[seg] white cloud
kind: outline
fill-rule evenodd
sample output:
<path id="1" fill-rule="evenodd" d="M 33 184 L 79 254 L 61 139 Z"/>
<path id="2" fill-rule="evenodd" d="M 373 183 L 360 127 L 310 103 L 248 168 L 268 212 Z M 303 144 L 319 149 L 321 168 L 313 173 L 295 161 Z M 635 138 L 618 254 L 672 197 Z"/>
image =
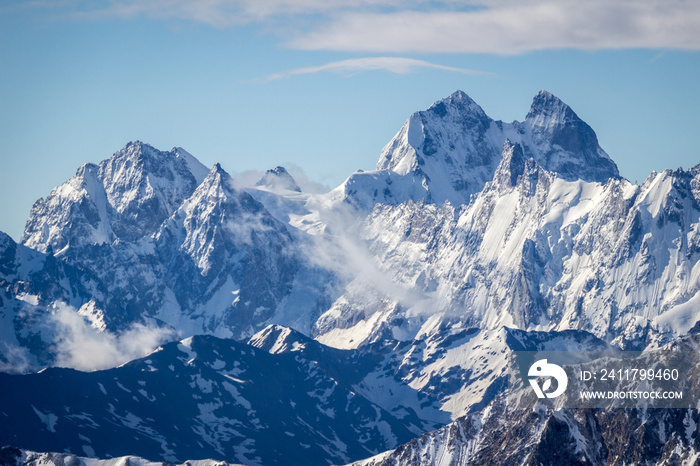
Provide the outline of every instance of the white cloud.
<path id="1" fill-rule="evenodd" d="M 291 163 L 286 163 L 284 165 L 288 172 L 295 180 L 297 184 L 303 192 L 310 193 L 325 193 L 331 190 L 332 188 L 324 184 L 310 179 L 303 170 L 302 168 L 295 164 Z"/>
<path id="2" fill-rule="evenodd" d="M 9 373 L 25 373 L 35 369 L 36 363 L 35 359 L 28 349 L 9 342 L 0 341 L 0 372 Z"/>
<path id="3" fill-rule="evenodd" d="M 264 176 L 266 172 L 261 170 L 249 170 L 238 173 L 232 174 L 233 182 L 235 189 L 241 189 L 255 187 L 256 183 Z"/>
<path id="4" fill-rule="evenodd" d="M 56 328 L 57 337 L 55 345 L 56 356 L 55 365 L 61 367 L 69 367 L 84 371 L 92 371 L 114 367 L 134 359 L 145 356 L 151 352 L 158 346 L 166 341 L 172 340 L 175 335 L 169 330 L 137 324 L 132 326 L 124 332 L 117 335 L 109 332 L 100 332 L 90 326 L 88 322 L 73 309 L 68 306 L 59 304 L 54 307 L 51 317 Z"/>
<path id="5" fill-rule="evenodd" d="M 398 74 L 408 74 L 422 68 L 427 68 L 460 73 L 465 74 L 488 74 L 483 72 L 472 70 L 439 65 L 422 60 L 400 57 L 366 57 L 333 62 L 318 66 L 297 68 L 271 75 L 266 78 L 267 81 L 288 78 L 292 76 L 317 73 L 322 72 L 333 72 L 348 75 L 352 75 L 360 72 L 376 70 L 386 71 Z"/>
<path id="6" fill-rule="evenodd" d="M 327 235 L 317 236 L 311 235 L 306 238 L 308 242 L 301 243 L 300 257 L 305 258 L 312 266 L 331 271 L 346 285 L 353 280 L 365 290 L 368 297 L 380 294 L 384 298 L 398 302 L 409 308 L 424 298 L 420 292 L 415 290 L 412 286 L 400 283 L 393 278 L 393 274 L 383 270 L 374 253 L 369 249 L 366 241 L 359 239 L 358 233 L 362 226 L 365 217 L 348 205 L 341 204 L 325 210 L 321 205 L 317 205 L 321 210 L 321 219 L 328 227 Z"/>
<path id="7" fill-rule="evenodd" d="M 629 1 L 615 2 L 596 0 L 583 2 L 566 1 L 510 1 L 494 2 L 485 8 L 469 11 L 401 11 L 385 13 L 367 12 L 353 12 L 337 16 L 328 23 L 317 25 L 315 29 L 290 41 L 290 47 L 310 50 L 328 50 L 385 53 L 431 52 L 513 54 L 552 49 L 578 49 L 591 50 L 644 48 L 700 50 L 700 2 L 670 1 Z"/>
<path id="8" fill-rule="evenodd" d="M 173 19 L 193 21 L 220 28 L 267 21 L 276 18 L 319 14 L 333 14 L 339 11 L 344 11 L 402 4 L 399 0 L 334 0 L 196 0 L 113 0 L 108 2 L 89 0 L 65 0 L 63 5 L 68 11 L 69 16 L 78 19 L 100 19 L 114 17 L 128 19 L 140 17 L 168 20 Z M 34 0 L 32 5 L 55 9 L 54 5 L 49 0 Z"/>
<path id="9" fill-rule="evenodd" d="M 64 1 L 56 5 L 44 0 L 36 0 L 28 4 L 64 13 L 71 18 L 94 19 L 115 17 L 128 19 L 142 17 L 155 19 L 192 21 L 222 28 L 248 24 L 256 24 L 275 34 L 287 34 L 287 46 L 300 49 L 387 53 L 427 52 L 517 54 L 531 51 L 568 48 L 590 50 L 643 48 L 700 50 L 700 2 L 683 0 L 558 0 L 447 0 L 442 2 L 383 0 L 207 0 L 114 0 L 106 3 L 82 0 Z"/>

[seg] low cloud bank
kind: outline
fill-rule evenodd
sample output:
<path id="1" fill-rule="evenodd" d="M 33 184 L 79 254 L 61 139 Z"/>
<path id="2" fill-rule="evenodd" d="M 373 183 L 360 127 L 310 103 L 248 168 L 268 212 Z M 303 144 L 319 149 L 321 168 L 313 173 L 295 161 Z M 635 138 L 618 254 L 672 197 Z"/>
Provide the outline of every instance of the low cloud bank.
<path id="1" fill-rule="evenodd" d="M 125 331 L 118 334 L 106 332 L 100 332 L 94 328 L 72 308 L 66 305 L 57 305 L 51 315 L 57 334 L 56 343 L 54 347 L 56 353 L 55 366 L 72 368 L 83 371 L 92 371 L 110 368 L 147 355 L 165 342 L 173 340 L 176 336 L 171 330 L 139 324 L 135 324 Z"/>

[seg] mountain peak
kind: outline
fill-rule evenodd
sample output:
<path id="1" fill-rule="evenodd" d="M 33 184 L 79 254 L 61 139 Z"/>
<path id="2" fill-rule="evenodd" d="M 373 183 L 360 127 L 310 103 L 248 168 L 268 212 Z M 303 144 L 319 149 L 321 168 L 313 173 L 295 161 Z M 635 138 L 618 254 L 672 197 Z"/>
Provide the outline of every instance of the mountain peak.
<path id="1" fill-rule="evenodd" d="M 183 172 L 188 172 L 193 175 L 198 185 L 205 178 L 209 171 L 202 163 L 186 150 L 181 147 L 174 147 L 169 151 L 162 151 L 145 142 L 137 140 L 128 142 L 123 148 L 113 154 L 113 156 L 99 164 L 103 171 L 107 165 L 116 165 L 121 170 L 125 166 L 130 167 L 134 163 L 138 164 L 149 173 L 151 173 L 157 176 L 161 176 L 163 170 L 167 170 L 166 165 L 172 170 Z"/>
<path id="2" fill-rule="evenodd" d="M 590 126 L 582 120 L 578 116 L 567 104 L 549 92 L 542 90 L 534 98 L 524 124 L 531 134 L 532 143 L 540 154 L 535 154 L 538 163 L 550 171 L 556 172 L 561 177 L 568 180 L 583 179 L 589 181 L 603 182 L 619 176 L 618 167 L 599 145 L 596 134 Z"/>
<path id="3" fill-rule="evenodd" d="M 571 108 L 560 99 L 551 93 L 545 90 L 541 90 L 534 98 L 529 111 L 526 117 L 526 121 L 531 120 L 535 120 L 541 126 L 548 126 L 554 123 L 563 124 L 583 123 L 582 121 Z"/>
<path id="4" fill-rule="evenodd" d="M 513 143 L 506 138 L 503 147 L 501 159 L 494 178 L 500 185 L 508 187 L 515 187 L 520 176 L 524 173 L 526 160 L 524 156 L 522 146 L 518 143 Z"/>
<path id="5" fill-rule="evenodd" d="M 198 191 L 204 187 L 210 188 L 211 186 L 224 185 L 228 188 L 233 189 L 230 176 L 223 168 L 220 163 L 216 162 L 209 171 L 206 177 L 197 189 Z"/>
<path id="6" fill-rule="evenodd" d="M 125 146 L 123 149 L 137 149 L 141 150 L 146 147 L 153 149 L 153 148 L 154 147 L 147 143 L 145 143 L 139 140 L 135 140 L 137 141 L 129 141 Z"/>
<path id="7" fill-rule="evenodd" d="M 191 195 L 203 177 L 204 166 L 184 150 L 161 151 L 150 145 L 137 140 L 128 143 L 110 157 L 97 164 L 86 163 L 77 170 L 76 175 L 51 192 L 47 198 L 38 200 L 33 206 L 22 239 L 22 244 L 44 251 L 50 244 L 57 252 L 69 244 L 74 248 L 92 244 L 109 244 L 117 238 L 124 240 L 134 240 L 154 233 L 163 221 L 173 213 L 186 197 Z"/>
<path id="8" fill-rule="evenodd" d="M 270 189 L 274 191 L 290 191 L 301 192 L 300 188 L 294 179 L 283 166 L 278 166 L 269 170 L 265 174 L 256 184 L 256 186 Z"/>
<path id="9" fill-rule="evenodd" d="M 465 203 L 470 195 L 481 190 L 486 182 L 491 179 L 498 163 L 501 147 L 490 144 L 491 140 L 487 134 L 493 122 L 475 102 L 463 91 L 458 90 L 447 97 L 436 102 L 426 110 L 417 112 L 410 116 L 396 136 L 384 148 L 377 165 L 377 170 L 389 170 L 400 176 L 408 176 L 407 183 L 409 190 L 416 195 L 411 199 L 428 198 L 433 202 L 441 203 L 447 200 L 456 204 Z M 377 193 L 386 191 L 383 187 L 379 187 Z"/>
<path id="10" fill-rule="evenodd" d="M 128 142 L 124 147 L 116 152 L 110 157 L 99 164 L 101 173 L 105 176 L 114 176 L 118 177 L 127 175 L 131 177 L 144 173 L 162 177 L 165 170 L 192 172 L 192 167 L 196 171 L 201 171 L 202 164 L 197 159 L 182 148 L 174 148 L 169 151 L 162 151 L 147 143 L 138 140 Z"/>
<path id="11" fill-rule="evenodd" d="M 442 118 L 447 117 L 450 113 L 455 114 L 459 118 L 463 118 L 465 114 L 473 114 L 480 118 L 486 118 L 486 114 L 480 106 L 463 91 L 457 90 L 447 97 L 436 102 L 427 109 L 426 113 Z"/>
<path id="12" fill-rule="evenodd" d="M 155 156 L 159 151 L 149 144 L 138 140 L 128 142 L 123 148 L 113 154 L 113 158 L 122 158 L 134 160 L 144 159 Z"/>
<path id="13" fill-rule="evenodd" d="M 461 103 L 469 105 L 475 102 L 463 91 L 458 89 L 447 97 L 441 100 L 441 101 L 453 103 Z"/>
<path id="14" fill-rule="evenodd" d="M 480 106 L 460 89 L 436 102 L 426 110 L 413 113 L 394 137 L 383 149 L 376 167 L 377 171 L 392 172 L 384 176 L 353 174 L 354 182 L 363 177 L 376 202 L 400 202 L 409 198 L 415 201 L 422 199 L 439 204 L 447 200 L 454 204 L 467 204 L 471 195 L 480 191 L 488 181 L 492 180 L 501 158 L 504 141 L 508 138 L 520 146 L 526 159 L 532 158 L 539 167 L 569 181 L 578 180 L 602 182 L 619 177 L 617 166 L 599 145 L 594 131 L 566 104 L 550 92 L 543 90 L 536 95 L 524 122 L 506 123 L 489 118 Z M 404 181 L 391 187 L 388 178 L 400 178 Z"/>
<path id="15" fill-rule="evenodd" d="M 302 350 L 311 340 L 301 333 L 293 329 L 277 324 L 271 324 L 255 334 L 248 340 L 248 344 L 266 351 L 273 354 L 289 352 L 294 352 Z"/>
<path id="16" fill-rule="evenodd" d="M 139 141 L 132 141 L 111 157 L 99 163 L 99 178 L 104 188 L 108 204 L 119 215 L 112 222 L 117 229 L 117 236 L 127 240 L 155 232 L 160 224 L 174 212 L 184 199 L 191 195 L 201 180 L 203 166 L 194 157 L 182 150 L 161 151 L 146 143 Z"/>

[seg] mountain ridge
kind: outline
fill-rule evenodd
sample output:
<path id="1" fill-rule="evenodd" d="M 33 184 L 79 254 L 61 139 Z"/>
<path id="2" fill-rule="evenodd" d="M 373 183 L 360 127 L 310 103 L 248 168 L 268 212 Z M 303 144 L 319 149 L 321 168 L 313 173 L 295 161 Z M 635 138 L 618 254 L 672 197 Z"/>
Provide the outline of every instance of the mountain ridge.
<path id="1" fill-rule="evenodd" d="M 524 121 L 508 123 L 491 119 L 464 91 L 457 91 L 446 98 L 436 102 L 427 109 L 412 114 L 396 135 L 382 150 L 375 172 L 366 172 L 353 175 L 346 181 L 345 194 L 352 203 L 362 208 L 368 208 L 375 202 L 397 204 L 409 199 L 416 201 L 423 199 L 428 202 L 440 204 L 448 200 L 454 205 L 468 203 L 471 195 L 480 192 L 486 182 L 491 180 L 499 162 L 505 140 L 521 144 L 527 157 L 534 158 L 544 169 L 570 181 L 579 179 L 600 182 L 619 177 L 617 166 L 600 147 L 595 132 L 568 106 L 548 91 L 541 91 L 536 95 Z M 365 191 L 373 189 L 378 193 L 368 200 L 356 197 L 354 186 L 359 184 Z"/>
<path id="2" fill-rule="evenodd" d="M 260 465 L 270 440 L 256 430 L 263 422 L 259 414 L 270 406 L 247 407 L 254 398 L 250 387 L 235 389 L 242 399 L 222 385 L 243 380 L 238 373 L 219 374 L 220 370 L 245 361 L 257 386 L 294 379 L 289 396 L 305 400 L 308 417 L 298 424 L 288 404 L 278 408 L 299 433 L 269 423 L 289 448 L 299 448 L 299 435 L 323 461 L 345 462 L 371 455 L 447 423 L 442 433 L 470 427 L 457 419 L 488 420 L 489 412 L 521 415 L 499 406 L 515 389 L 508 363 L 516 350 L 563 348 L 578 352 L 600 347 L 649 351 L 694 331 L 700 324 L 700 167 L 652 174 L 639 186 L 620 177 L 616 165 L 599 146 L 594 131 L 569 107 L 546 90 L 537 94 L 524 121 L 508 123 L 492 120 L 467 94 L 458 91 L 410 117 L 381 153 L 376 170 L 352 174 L 342 185 L 326 194 L 299 193 L 280 169 L 271 169 L 258 186 L 238 186 L 218 162 L 208 170 L 181 147 L 164 152 L 136 140 L 99 164 L 83 164 L 73 177 L 34 205 L 21 243 L 0 234 L 0 368 L 27 372 L 71 362 L 63 352 L 83 350 L 79 339 L 129 342 L 137 328 L 157 332 L 149 342 L 167 349 L 107 371 L 139 369 L 151 382 L 131 376 L 117 384 L 103 380 L 129 410 L 99 412 L 126 438 L 141 436 L 155 455 L 170 458 L 225 456 Z M 170 455 L 166 431 L 178 438 L 178 434 L 135 408 L 156 409 L 160 375 L 171 382 L 195 421 L 173 420 L 184 431 L 196 433 L 200 446 L 190 438 L 182 441 L 193 449 Z M 31 408 L 13 416 L 43 435 L 76 421 L 86 433 L 90 423 L 62 406 L 40 407 L 40 395 Z M 528 415 L 509 428 L 535 428 L 544 435 L 531 439 L 538 452 L 546 452 L 546 436 L 573 424 L 572 417 Z M 93 380 L 101 374 L 52 370 L 11 379 L 19 385 L 60 373 Z M 235 412 L 216 416 L 221 400 L 198 401 L 215 384 Z M 258 444 L 237 443 L 236 452 L 225 447 L 244 428 Z M 77 454 L 86 443 L 72 432 L 71 447 Z M 323 435 L 314 437 L 309 426 L 323 418 Z M 231 347 L 230 357 L 217 359 L 213 347 Z M 569 441 L 561 452 L 576 461 L 576 449 Z M 188 385 L 170 378 L 170 371 L 189 375 Z M 41 384 L 11 396 L 41 394 Z M 91 381 L 90 390 L 98 399 L 107 394 Z M 357 413 L 347 407 L 351 397 L 361 404 Z M 426 437 L 440 444 L 447 438 L 440 433 Z M 279 400 L 284 387 L 268 386 Z M 284 361 L 289 375 L 270 361 Z M 167 352 L 171 359 L 150 369 Z M 208 353 L 208 370 L 197 357 Z M 61 449 L 47 440 L 46 449 Z M 196 378 L 202 368 L 209 378 Z"/>

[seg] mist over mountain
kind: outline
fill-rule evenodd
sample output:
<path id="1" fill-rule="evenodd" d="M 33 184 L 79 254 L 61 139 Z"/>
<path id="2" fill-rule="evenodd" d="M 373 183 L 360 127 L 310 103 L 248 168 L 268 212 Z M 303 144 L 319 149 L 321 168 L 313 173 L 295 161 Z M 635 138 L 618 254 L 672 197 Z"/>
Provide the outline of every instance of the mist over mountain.
<path id="1" fill-rule="evenodd" d="M 165 152 L 136 140 L 98 164 L 85 163 L 70 179 L 34 204 L 19 244 L 0 232 L 0 393 L 0 443 L 35 452 L 60 452 L 97 458 L 134 455 L 156 461 L 218 458 L 250 465 L 348 463 L 391 450 L 365 464 L 439 464 L 435 451 L 449 451 L 454 464 L 481 464 L 501 446 L 517 464 L 556 464 L 547 445 L 558 443 L 557 458 L 604 465 L 623 447 L 609 438 L 614 421 L 628 435 L 650 422 L 659 427 L 654 442 L 625 452 L 627 463 L 644 454 L 660 462 L 676 458 L 665 450 L 678 448 L 677 459 L 690 462 L 700 451 L 697 434 L 686 435 L 700 421 L 697 409 L 645 416 L 553 410 L 533 413 L 533 406 L 508 403 L 522 391 L 511 363 L 517 351 L 653 350 L 697 333 L 700 319 L 700 167 L 652 174 L 639 186 L 624 179 L 590 127 L 568 106 L 547 91 L 538 92 L 523 122 L 493 121 L 466 93 L 459 91 L 412 115 L 382 151 L 375 170 L 353 173 L 338 187 L 324 194 L 304 192 L 284 166 L 270 169 L 254 184 L 238 185 L 218 162 L 209 170 L 181 147 Z M 608 450 L 592 451 L 592 445 L 602 438 Z"/>

